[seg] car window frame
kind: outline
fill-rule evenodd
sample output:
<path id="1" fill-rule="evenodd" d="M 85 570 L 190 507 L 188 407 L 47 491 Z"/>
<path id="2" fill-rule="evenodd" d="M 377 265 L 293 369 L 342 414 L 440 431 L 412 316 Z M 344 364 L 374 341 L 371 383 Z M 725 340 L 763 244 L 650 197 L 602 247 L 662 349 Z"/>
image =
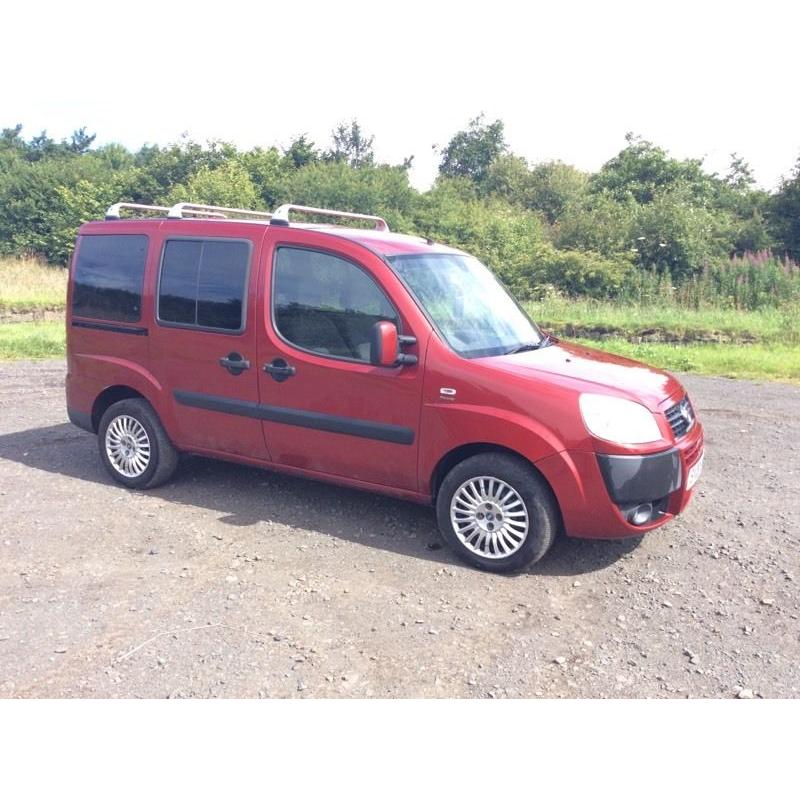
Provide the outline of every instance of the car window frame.
<path id="1" fill-rule="evenodd" d="M 302 250 L 334 257 L 350 264 L 365 274 L 373 283 L 395 313 L 398 335 L 402 335 L 403 329 L 402 317 L 397 306 L 376 276 L 370 269 L 353 258 L 340 252 L 322 247 L 299 244 L 288 242 L 286 243 L 276 243 L 273 248 L 270 278 L 270 300 L 268 309 L 269 323 L 272 330 L 282 343 L 299 352 L 305 353 L 319 358 L 371 367 L 377 367 L 371 361 L 324 353 L 306 348 L 287 339 L 277 326 L 275 303 L 275 297 L 277 266 L 277 260 L 280 249 Z"/>
<path id="2" fill-rule="evenodd" d="M 142 325 L 145 300 L 145 290 L 148 264 L 151 252 L 152 239 L 148 233 L 139 233 L 97 232 L 80 234 L 76 249 L 70 269 L 69 278 L 72 290 L 70 295 L 68 312 L 71 318 L 76 318 L 80 320 L 88 320 L 123 325 Z M 121 320 L 108 317 L 100 317 L 88 316 L 74 310 L 76 280 L 81 251 L 84 240 L 93 237 L 111 237 L 109 236 L 144 237 L 146 241 L 144 260 L 139 291 L 139 314 L 136 320 Z"/>
<path id="3" fill-rule="evenodd" d="M 237 336 L 246 334 L 248 321 L 248 309 L 254 248 L 252 240 L 248 238 L 224 236 L 202 235 L 180 235 L 176 236 L 166 235 L 162 241 L 154 299 L 154 315 L 156 323 L 160 327 L 199 331 Z M 244 280 L 244 293 L 242 299 L 242 317 L 240 327 L 236 329 L 231 329 L 165 320 L 160 317 L 160 295 L 166 247 L 169 241 L 219 242 L 242 243 L 248 246 L 247 267 Z"/>

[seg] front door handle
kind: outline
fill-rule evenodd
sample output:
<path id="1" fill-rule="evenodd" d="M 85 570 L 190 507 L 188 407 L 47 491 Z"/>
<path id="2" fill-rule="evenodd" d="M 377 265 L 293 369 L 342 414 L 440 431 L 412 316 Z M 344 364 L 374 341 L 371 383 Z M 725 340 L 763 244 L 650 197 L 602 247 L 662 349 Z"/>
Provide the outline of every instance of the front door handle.
<path id="1" fill-rule="evenodd" d="M 231 352 L 225 357 L 219 359 L 219 364 L 230 372 L 234 376 L 241 374 L 245 370 L 250 368 L 250 362 L 237 352 Z"/>
<path id="2" fill-rule="evenodd" d="M 271 362 L 264 365 L 263 370 L 270 375 L 275 381 L 282 382 L 296 374 L 296 370 L 294 366 L 288 365 L 284 359 L 276 358 Z"/>

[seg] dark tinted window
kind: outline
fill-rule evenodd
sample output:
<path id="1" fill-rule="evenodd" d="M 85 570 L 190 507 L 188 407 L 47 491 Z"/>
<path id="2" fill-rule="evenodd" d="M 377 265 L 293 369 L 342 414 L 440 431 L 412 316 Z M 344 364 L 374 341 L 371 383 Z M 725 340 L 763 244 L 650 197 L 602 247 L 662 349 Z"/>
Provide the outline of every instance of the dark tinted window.
<path id="1" fill-rule="evenodd" d="M 384 294 L 372 278 L 363 270 L 346 260 L 324 253 L 292 248 L 279 248 L 275 265 L 273 300 L 275 324 L 282 336 L 294 345 L 322 354 L 368 362 L 370 358 L 370 332 L 375 323 L 381 320 L 389 320 L 397 324 L 396 313 Z"/>
<path id="2" fill-rule="evenodd" d="M 74 271 L 74 283 L 72 301 L 72 310 L 75 315 L 99 319 L 129 322 L 137 322 L 141 316 L 142 287 L 148 240 L 145 235 L 93 235 L 80 237 Z"/>
<path id="3" fill-rule="evenodd" d="M 158 314 L 160 321 L 178 324 L 237 331 L 242 328 L 250 248 L 248 242 L 213 240 L 168 240 L 165 245 L 160 276 Z"/>

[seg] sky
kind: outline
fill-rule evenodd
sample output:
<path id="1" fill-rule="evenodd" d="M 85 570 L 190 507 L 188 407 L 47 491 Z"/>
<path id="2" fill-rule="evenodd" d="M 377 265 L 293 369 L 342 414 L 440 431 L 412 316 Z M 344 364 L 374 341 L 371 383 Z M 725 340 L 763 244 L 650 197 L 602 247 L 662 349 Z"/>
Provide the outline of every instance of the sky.
<path id="1" fill-rule="evenodd" d="M 800 105 L 798 101 L 800 4 L 793 2 L 616 1 L 485 2 L 306 2 L 211 3 L 88 0 L 76 3 L 15 3 L 3 9 L 4 36 L 0 56 L 0 128 L 21 123 L 28 138 L 44 129 L 58 139 L 85 125 L 100 143 L 117 141 L 131 148 L 173 142 L 186 132 L 194 140 L 223 139 L 243 147 L 287 145 L 293 136 L 306 132 L 319 146 L 327 146 L 335 124 L 355 118 L 374 137 L 377 159 L 395 164 L 413 154 L 412 183 L 425 189 L 435 177 L 442 147 L 477 114 L 503 121 L 510 149 L 533 163 L 557 159 L 594 171 L 623 147 L 629 130 L 664 147 L 674 156 L 702 158 L 708 171 L 725 172 L 734 151 L 750 163 L 760 186 L 770 189 L 791 173 L 800 154 Z"/>

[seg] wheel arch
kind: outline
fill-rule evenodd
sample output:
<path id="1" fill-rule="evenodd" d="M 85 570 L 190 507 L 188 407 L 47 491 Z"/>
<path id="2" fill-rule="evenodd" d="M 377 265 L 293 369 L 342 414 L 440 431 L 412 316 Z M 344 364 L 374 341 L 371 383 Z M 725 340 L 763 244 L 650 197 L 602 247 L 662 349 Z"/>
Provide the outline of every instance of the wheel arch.
<path id="1" fill-rule="evenodd" d="M 101 419 L 106 410 L 113 404 L 122 400 L 136 398 L 147 399 L 143 394 L 129 385 L 121 384 L 118 384 L 105 388 L 95 399 L 92 407 L 91 416 L 91 420 L 93 431 L 97 433 Z"/>
<path id="2" fill-rule="evenodd" d="M 498 453 L 510 455 L 522 461 L 537 473 L 549 488 L 555 498 L 555 492 L 547 479 L 536 466 L 536 465 L 518 451 L 503 445 L 489 442 L 474 442 L 455 447 L 444 455 L 435 466 L 429 482 L 431 497 L 435 501 L 442 482 L 447 474 L 458 464 L 470 457 L 484 453 Z"/>

